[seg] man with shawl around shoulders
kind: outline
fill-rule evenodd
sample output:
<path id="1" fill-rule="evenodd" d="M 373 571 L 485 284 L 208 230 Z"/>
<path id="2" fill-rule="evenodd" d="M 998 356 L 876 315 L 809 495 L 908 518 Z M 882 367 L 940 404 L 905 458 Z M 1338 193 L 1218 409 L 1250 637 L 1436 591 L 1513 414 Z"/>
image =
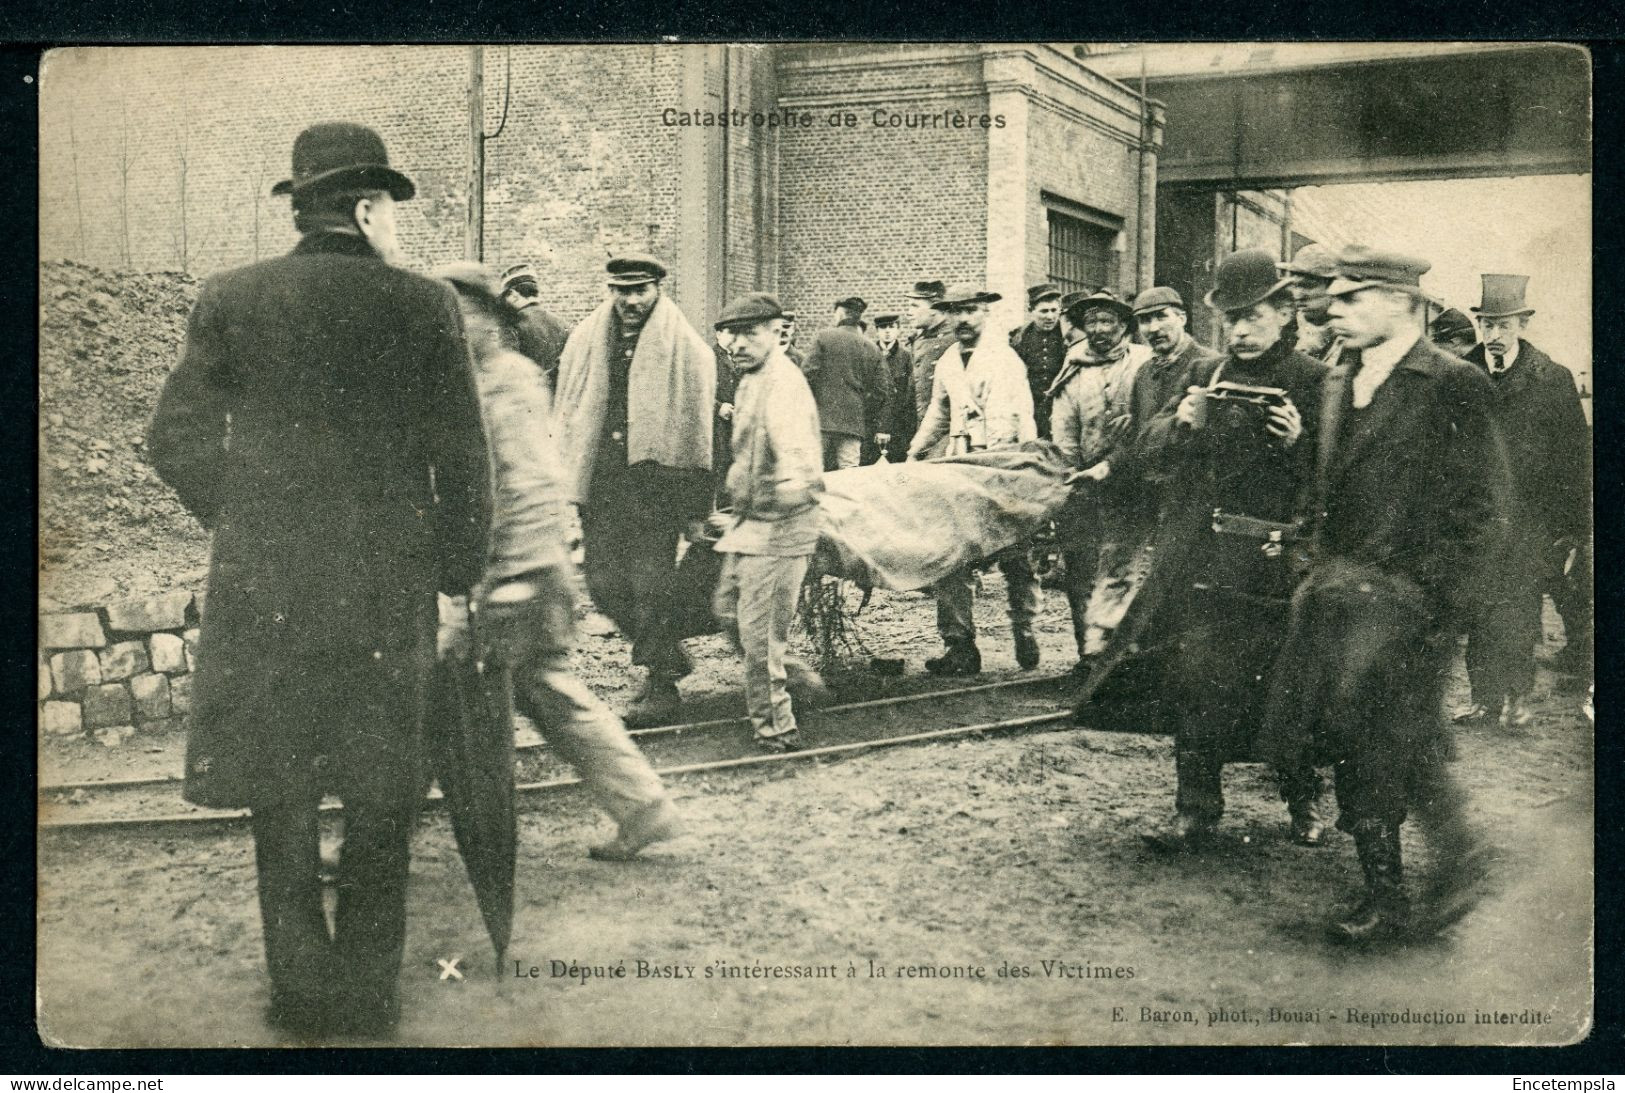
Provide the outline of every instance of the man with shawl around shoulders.
<path id="1" fill-rule="evenodd" d="M 716 319 L 717 342 L 728 354 L 739 377 L 735 403 L 733 458 L 724 484 L 728 510 L 712 514 L 710 527 L 721 534 L 714 549 L 726 557 L 714 600 L 714 611 L 743 652 L 746 707 L 757 741 L 773 751 L 798 746 L 799 731 L 786 681 L 791 672 L 817 690 L 822 684 L 808 669 L 787 661 L 785 650 L 802 583 L 818 540 L 818 497 L 823 488 L 822 445 L 817 406 L 805 377 L 784 352 L 777 339 L 782 310 L 774 296 L 754 292 L 733 300 Z"/>
<path id="2" fill-rule="evenodd" d="M 213 536 L 208 593 L 186 758 L 185 797 L 203 807 L 250 809 L 270 996 L 269 1023 L 299 1040 L 387 1036 L 398 1022 L 411 837 L 427 783 L 426 701 L 435 660 L 437 591 L 463 593 L 479 581 L 489 551 L 490 471 L 479 403 L 456 300 L 448 286 L 390 265 L 398 257 L 394 207 L 416 193 L 412 181 L 390 166 L 379 134 L 358 124 L 325 122 L 303 130 L 292 146 L 292 176 L 271 191 L 290 195 L 299 242 L 290 254 L 216 275 L 204 283 L 190 317 L 180 363 L 164 383 L 147 444 L 154 469 Z M 342 800 L 345 824 L 334 926 L 329 927 L 320 875 L 320 804 L 327 793 Z"/>
<path id="3" fill-rule="evenodd" d="M 554 418 L 568 497 L 580 508 L 586 585 L 593 600 L 632 644 L 632 663 L 649 669 L 644 690 L 626 718 L 630 725 L 660 724 L 675 716 L 681 703 L 676 683 L 692 668 L 676 634 L 672 601 L 679 543 L 689 523 L 705 518 L 712 504 L 717 362 L 713 349 L 660 289 L 667 269 L 646 254 L 627 254 L 606 263 L 609 298 L 573 330 L 562 353 L 555 393 Z"/>
<path id="4" fill-rule="evenodd" d="M 934 306 L 945 314 L 957 340 L 937 360 L 930 405 L 909 447 L 908 460 L 918 460 L 946 440 L 949 455 L 1014 446 L 1037 438 L 1024 362 L 1002 337 L 984 337 L 988 306 L 1002 297 L 969 284 L 952 287 Z M 973 675 L 981 672 L 981 657 L 976 638 L 971 569 L 967 567 L 942 580 L 933 588 L 937 599 L 937 627 L 946 649 L 942 656 L 925 661 L 926 671 L 938 675 Z M 1022 543 L 994 556 L 1006 580 L 1006 594 L 1018 665 L 1025 670 L 1038 666 L 1040 652 L 1032 627 L 1039 605 L 1039 584 Z"/>

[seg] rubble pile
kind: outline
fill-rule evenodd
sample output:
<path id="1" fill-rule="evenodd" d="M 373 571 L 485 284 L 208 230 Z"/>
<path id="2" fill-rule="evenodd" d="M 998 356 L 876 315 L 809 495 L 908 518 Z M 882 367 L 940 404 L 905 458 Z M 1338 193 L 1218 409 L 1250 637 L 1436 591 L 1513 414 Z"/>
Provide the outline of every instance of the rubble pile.
<path id="1" fill-rule="evenodd" d="M 103 270 L 70 261 L 42 263 L 40 289 L 40 585 L 43 609 L 53 610 L 178 589 L 201 589 L 206 574 L 207 534 L 182 508 L 145 459 L 144 434 L 164 380 L 176 361 L 199 282 L 187 274 Z"/>

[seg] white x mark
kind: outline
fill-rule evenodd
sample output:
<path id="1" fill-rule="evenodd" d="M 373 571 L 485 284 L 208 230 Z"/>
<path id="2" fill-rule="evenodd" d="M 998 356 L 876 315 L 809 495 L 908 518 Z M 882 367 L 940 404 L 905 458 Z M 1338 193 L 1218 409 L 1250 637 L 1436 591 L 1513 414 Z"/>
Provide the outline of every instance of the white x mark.
<path id="1" fill-rule="evenodd" d="M 437 959 L 437 963 L 442 970 L 439 979 L 443 981 L 453 978 L 460 981 L 465 978 L 457 967 L 461 957 L 454 957 L 449 960 Z"/>

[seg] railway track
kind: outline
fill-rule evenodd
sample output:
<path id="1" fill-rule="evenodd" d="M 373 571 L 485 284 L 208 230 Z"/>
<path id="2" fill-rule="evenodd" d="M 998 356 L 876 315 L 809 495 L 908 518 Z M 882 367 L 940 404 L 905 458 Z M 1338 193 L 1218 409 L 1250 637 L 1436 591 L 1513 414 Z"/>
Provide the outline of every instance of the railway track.
<path id="1" fill-rule="evenodd" d="M 883 747 L 928 743 L 961 737 L 1056 727 L 1071 722 L 1071 708 L 1066 675 L 1011 680 L 828 706 L 803 717 L 804 749 L 786 753 L 765 753 L 754 743 L 747 719 L 729 718 L 632 730 L 632 734 L 662 777 L 670 779 L 772 766 L 847 755 Z M 246 819 L 246 810 L 210 810 L 182 801 L 180 777 L 43 784 L 39 790 L 39 828 L 47 832 L 209 827 Z M 516 774 L 522 805 L 579 789 L 582 781 L 542 743 L 518 745 Z M 336 800 L 323 804 L 324 811 L 342 811 Z M 431 808 L 439 801 L 438 789 L 430 794 Z"/>

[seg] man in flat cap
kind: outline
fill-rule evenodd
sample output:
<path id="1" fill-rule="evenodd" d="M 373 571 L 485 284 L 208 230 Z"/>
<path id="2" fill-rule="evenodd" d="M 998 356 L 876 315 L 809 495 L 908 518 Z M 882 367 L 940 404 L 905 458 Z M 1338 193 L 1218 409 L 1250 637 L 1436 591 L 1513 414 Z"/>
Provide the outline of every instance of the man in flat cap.
<path id="1" fill-rule="evenodd" d="M 1295 347 L 1297 351 L 1330 363 L 1336 353 L 1328 311 L 1330 300 L 1327 289 L 1336 275 L 1337 256 L 1330 248 L 1318 243 L 1310 243 L 1301 248 L 1289 262 L 1277 263 L 1277 269 L 1290 276 L 1290 290 L 1296 305 L 1296 324 Z"/>
<path id="2" fill-rule="evenodd" d="M 1037 438 L 1025 367 L 1004 337 L 983 338 L 988 306 L 1002 297 L 971 285 L 957 285 L 933 306 L 947 314 L 957 340 L 937 362 L 930 405 L 908 449 L 908 460 L 920 459 L 946 438 L 949 455 L 1017 445 Z M 936 585 L 938 631 L 946 645 L 944 655 L 926 661 L 927 671 L 939 675 L 973 675 L 982 670 L 973 614 L 972 574 L 968 566 Z M 1041 654 L 1031 627 L 1039 606 L 1039 586 L 1023 544 L 995 555 L 1004 578 L 1018 666 L 1026 670 L 1037 666 Z"/>
<path id="3" fill-rule="evenodd" d="M 1356 245 L 1340 254 L 1338 279 L 1330 286 L 1332 323 L 1347 349 L 1324 381 L 1306 577 L 1294 594 L 1290 623 L 1259 738 L 1260 751 L 1283 769 L 1317 761 L 1334 764 L 1340 828 L 1352 834 L 1365 879 L 1363 897 L 1329 929 L 1339 942 L 1364 944 L 1437 931 L 1470 909 L 1483 864 L 1481 845 L 1466 822 L 1462 794 L 1446 766 L 1451 748 L 1441 709 L 1446 669 L 1471 605 L 1473 582 L 1465 577 L 1489 544 L 1506 481 L 1493 418 L 1494 390 L 1484 373 L 1435 347 L 1421 335 L 1427 302 L 1419 279 L 1431 266 L 1422 259 Z M 1413 920 L 1403 876 L 1399 827 L 1413 812 L 1421 823 L 1435 864 L 1422 915 Z"/>
<path id="4" fill-rule="evenodd" d="M 758 742 L 778 751 L 798 745 L 798 728 L 786 682 L 789 672 L 817 681 L 809 670 L 786 662 L 785 649 L 801 586 L 818 539 L 818 497 L 822 489 L 822 448 L 817 407 L 807 381 L 777 343 L 782 310 L 774 296 L 754 292 L 731 301 L 715 321 L 719 344 L 728 352 L 739 377 L 734 416 L 734 458 L 726 476 L 725 493 L 731 512 L 712 515 L 712 528 L 722 534 L 714 549 L 727 556 L 714 602 L 716 614 L 742 647 L 747 711 Z"/>
<path id="5" fill-rule="evenodd" d="M 888 377 L 888 420 L 883 423 L 876 438 L 876 458 L 885 458 L 891 462 L 904 462 L 907 455 L 907 446 L 919 424 L 913 394 L 913 355 L 899 340 L 899 323 L 901 316 L 897 313 L 884 313 L 874 316 L 874 331 L 882 356 L 882 364 Z"/>
<path id="6" fill-rule="evenodd" d="M 947 287 L 940 281 L 919 281 L 904 295 L 908 303 L 907 316 L 912 329 L 906 344 L 914 359 L 913 392 L 916 420 L 922 420 L 931 401 L 933 377 L 937 361 L 946 350 L 956 342 L 954 328 L 946 312 L 935 309 L 934 304 L 942 298 Z M 943 444 L 926 452 L 927 457 L 941 454 Z M 907 440 L 902 443 L 906 454 Z"/>
<path id="7" fill-rule="evenodd" d="M 1485 593 L 1469 624 L 1466 662 L 1472 686 L 1471 707 L 1457 718 L 1466 722 L 1499 718 L 1506 728 L 1523 728 L 1533 720 L 1526 699 L 1534 684 L 1534 651 L 1542 641 L 1542 590 L 1559 588 L 1558 604 L 1572 608 L 1565 616 L 1567 669 L 1589 673 L 1591 640 L 1588 586 L 1577 596 L 1561 596 L 1561 588 L 1590 539 L 1590 435 L 1572 374 L 1525 338 L 1528 322 L 1535 310 L 1526 305 L 1527 276 L 1483 274 L 1481 304 L 1473 309 L 1484 341 L 1464 358 L 1487 375 L 1495 391 L 1494 416 L 1506 446 L 1513 487 L 1507 506 L 1507 528 L 1503 548 L 1485 557 Z M 1585 600 L 1584 614 L 1573 613 L 1575 600 Z"/>
<path id="8" fill-rule="evenodd" d="M 606 266 L 609 298 L 572 332 L 562 354 L 555 399 L 555 425 L 570 497 L 580 508 L 586 584 L 592 599 L 632 644 L 632 663 L 649 669 L 644 691 L 627 715 L 628 724 L 648 726 L 670 720 L 681 704 L 676 682 L 692 669 L 678 639 L 672 609 L 678 545 L 687 526 L 711 510 L 718 364 L 714 351 L 661 290 L 666 268 L 650 255 L 630 254 L 611 259 Z"/>
<path id="9" fill-rule="evenodd" d="M 1159 718 L 1173 738 L 1177 788 L 1173 817 L 1145 837 L 1157 850 L 1196 851 L 1212 841 L 1225 808 L 1221 777 L 1226 763 L 1253 760 L 1252 736 L 1265 705 L 1270 667 L 1279 653 L 1295 576 L 1288 551 L 1296 541 L 1313 471 L 1324 365 L 1292 348 L 1294 298 L 1271 253 L 1247 248 L 1222 260 L 1206 303 L 1222 316 L 1227 354 L 1196 367 L 1186 391 L 1165 418 L 1144 432 L 1141 461 L 1157 468 L 1165 502 L 1153 554 L 1157 564 L 1146 602 L 1156 601 L 1157 633 L 1168 637 Z M 1278 771 L 1295 841 L 1303 845 L 1319 845 L 1324 830 L 1316 805 L 1321 783 L 1312 765 L 1301 761 Z"/>
<path id="10" fill-rule="evenodd" d="M 500 285 L 502 301 L 519 314 L 520 322 L 512 328 L 513 347 L 537 364 L 550 390 L 555 380 L 560 356 L 569 332 L 563 323 L 540 306 L 539 277 L 530 263 L 518 263 L 508 267 L 502 275 Z"/>
<path id="11" fill-rule="evenodd" d="M 812 390 L 818 409 L 823 439 L 823 466 L 826 472 L 860 466 L 863 445 L 881 433 L 889 412 L 889 383 L 878 347 L 861 332 L 860 319 L 866 304 L 858 297 L 848 297 L 834 304 L 834 326 L 817 332 L 800 366 Z"/>
<path id="12" fill-rule="evenodd" d="M 1060 287 L 1051 283 L 1040 283 L 1027 289 L 1028 321 L 1010 333 L 1010 343 L 1025 363 L 1034 404 L 1034 415 L 1039 438 L 1050 438 L 1050 402 L 1048 392 L 1063 363 L 1067 347 L 1060 325 Z"/>
<path id="13" fill-rule="evenodd" d="M 184 795 L 198 806 L 250 809 L 273 1026 L 299 1039 L 387 1035 L 397 1023 L 411 836 L 427 779 L 424 702 L 436 652 L 437 592 L 466 593 L 480 579 L 488 548 L 490 470 L 475 384 L 456 299 L 448 285 L 396 268 L 395 203 L 414 196 L 413 182 L 389 165 L 383 142 L 374 131 L 347 122 L 308 127 L 294 142 L 292 176 L 271 191 L 290 195 L 300 241 L 291 254 L 211 277 L 200 289 L 178 366 L 165 382 L 147 440 L 153 467 L 203 525 L 213 530 L 208 596 L 188 740 Z M 334 929 L 329 930 L 319 872 L 319 807 L 326 793 L 341 798 L 345 822 Z"/>

